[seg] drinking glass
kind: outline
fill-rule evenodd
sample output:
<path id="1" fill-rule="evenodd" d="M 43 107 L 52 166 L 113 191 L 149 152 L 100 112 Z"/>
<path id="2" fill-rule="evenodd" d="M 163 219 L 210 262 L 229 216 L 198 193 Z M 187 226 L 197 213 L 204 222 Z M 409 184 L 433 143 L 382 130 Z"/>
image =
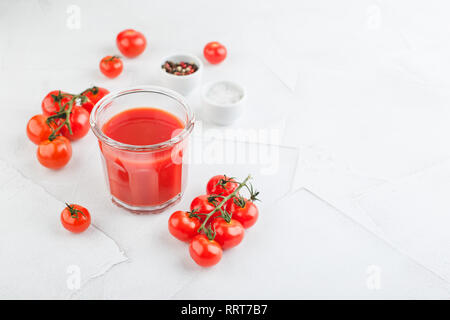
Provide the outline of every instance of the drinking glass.
<path id="1" fill-rule="evenodd" d="M 91 113 L 90 120 L 91 129 L 98 139 L 105 176 L 112 200 L 116 204 L 130 211 L 138 213 L 154 212 L 160 212 L 177 202 L 182 196 L 186 186 L 188 166 L 186 160 L 188 156 L 188 139 L 194 126 L 194 115 L 183 96 L 169 89 L 155 86 L 140 86 L 110 93 L 97 103 Z M 126 110 L 144 107 L 158 108 L 175 116 L 181 121 L 184 127 L 173 133 L 171 139 L 152 145 L 132 145 L 119 142 L 107 136 L 103 130 L 104 125 L 114 116 Z"/>

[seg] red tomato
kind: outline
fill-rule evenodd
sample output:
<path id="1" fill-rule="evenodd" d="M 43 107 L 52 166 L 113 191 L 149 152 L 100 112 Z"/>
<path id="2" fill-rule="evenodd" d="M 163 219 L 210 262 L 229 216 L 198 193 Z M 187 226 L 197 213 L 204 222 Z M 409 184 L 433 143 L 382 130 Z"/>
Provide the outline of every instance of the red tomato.
<path id="1" fill-rule="evenodd" d="M 61 134 L 73 141 L 81 138 L 85 136 L 89 130 L 90 126 L 89 121 L 89 112 L 82 107 L 74 106 L 71 111 L 69 119 L 72 131 L 71 135 L 66 125 L 60 129 Z"/>
<path id="2" fill-rule="evenodd" d="M 231 219 L 230 222 L 226 222 L 223 218 L 219 217 L 219 218 L 215 219 L 212 225 L 216 233 L 215 239 L 221 246 L 225 250 L 236 246 L 242 241 L 245 232 L 243 227 L 240 222 L 234 219 Z"/>
<path id="3" fill-rule="evenodd" d="M 225 47 L 221 44 L 219 42 L 213 41 L 214 42 L 209 42 L 204 48 L 203 52 L 206 59 L 206 60 L 212 64 L 217 64 L 221 62 L 225 59 L 227 55 L 227 51 Z"/>
<path id="4" fill-rule="evenodd" d="M 72 95 L 59 90 L 55 90 L 48 93 L 43 100 L 41 105 L 42 109 L 44 115 L 49 116 L 55 114 L 59 111 L 60 111 L 61 106 L 63 106 L 71 100 L 72 96 Z"/>
<path id="5" fill-rule="evenodd" d="M 119 57 L 115 56 L 107 56 L 103 58 L 102 58 L 99 65 L 100 70 L 106 77 L 111 78 L 115 78 L 119 75 L 120 75 L 123 69 L 123 65 L 122 61 Z"/>
<path id="6" fill-rule="evenodd" d="M 28 122 L 26 130 L 28 138 L 34 143 L 37 144 L 41 143 L 43 141 L 48 139 L 52 132 L 52 128 L 56 127 L 53 124 L 49 125 L 46 122 L 47 117 L 41 114 L 33 116 Z"/>
<path id="7" fill-rule="evenodd" d="M 87 97 L 89 99 L 81 106 L 84 108 L 90 113 L 97 102 L 110 92 L 106 89 L 101 87 L 97 87 L 95 86 L 93 87 L 88 89 L 83 92 L 82 95 Z"/>
<path id="8" fill-rule="evenodd" d="M 201 224 L 200 220 L 196 217 L 190 217 L 190 213 L 185 211 L 175 211 L 170 217 L 168 223 L 169 232 L 176 238 L 182 241 L 188 242 L 198 234 L 197 231 Z"/>
<path id="9" fill-rule="evenodd" d="M 245 204 L 242 203 L 238 204 L 235 202 L 241 202 L 236 199 L 236 201 L 232 201 L 228 202 L 226 206 L 226 210 L 231 214 L 233 219 L 237 220 L 241 223 L 244 228 L 248 228 L 252 226 L 256 223 L 259 214 L 258 209 L 254 203 L 243 198 Z"/>
<path id="10" fill-rule="evenodd" d="M 205 214 L 207 214 L 214 210 L 216 205 L 208 200 L 209 196 L 210 195 L 201 195 L 195 198 L 194 198 L 192 202 L 191 203 L 190 210 L 193 212 L 195 209 L 195 213 L 200 214 L 200 220 L 203 221 L 205 220 Z M 221 215 L 221 211 L 216 211 L 210 218 L 207 223 L 208 224 L 212 222 L 214 218 L 215 218 Z M 220 203 L 221 199 L 217 199 L 216 202 L 218 204 Z"/>
<path id="11" fill-rule="evenodd" d="M 85 208 L 79 205 L 73 204 L 66 204 L 66 208 L 61 212 L 61 222 L 64 227 L 68 230 L 74 233 L 79 233 L 85 231 L 89 226 L 91 222 L 91 217 L 89 211 Z"/>
<path id="12" fill-rule="evenodd" d="M 94 86 L 94 87 L 88 89 L 83 92 L 82 95 L 86 96 L 94 105 L 106 95 L 110 92 L 106 89 L 101 87 Z"/>
<path id="13" fill-rule="evenodd" d="M 209 267 L 214 265 L 218 263 L 222 256 L 222 249 L 220 245 L 214 240 L 209 240 L 204 234 L 200 234 L 195 236 L 191 242 L 189 248 L 190 255 L 195 262 L 199 265 L 203 267 Z"/>
<path id="14" fill-rule="evenodd" d="M 63 136 L 57 136 L 53 141 L 47 140 L 40 143 L 37 150 L 37 157 L 40 163 L 44 166 L 51 169 L 58 169 L 66 165 L 69 161 L 71 157 L 72 153 L 71 143 L 68 139 Z"/>
<path id="15" fill-rule="evenodd" d="M 196 210 L 196 213 L 208 213 L 214 210 L 216 205 L 208 200 L 209 196 L 210 195 L 201 195 L 193 199 L 190 206 L 190 210 L 192 211 Z M 218 202 L 221 199 L 217 199 Z"/>
<path id="16" fill-rule="evenodd" d="M 142 33 L 132 29 L 126 29 L 118 34 L 116 38 L 116 43 L 121 53 L 128 58 L 132 58 L 137 56 L 141 54 L 145 50 L 146 46 L 146 38 Z"/>
<path id="17" fill-rule="evenodd" d="M 216 175 L 209 180 L 206 188 L 207 194 L 213 194 L 227 196 L 231 194 L 233 192 L 238 188 L 239 184 L 235 182 L 226 182 L 230 180 L 234 181 L 236 180 L 228 178 L 224 175 Z"/>

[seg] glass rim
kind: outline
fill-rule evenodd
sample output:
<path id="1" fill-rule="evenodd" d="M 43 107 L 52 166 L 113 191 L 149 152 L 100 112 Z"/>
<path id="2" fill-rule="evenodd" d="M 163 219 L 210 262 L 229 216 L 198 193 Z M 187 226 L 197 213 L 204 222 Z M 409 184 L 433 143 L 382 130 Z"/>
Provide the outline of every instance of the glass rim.
<path id="1" fill-rule="evenodd" d="M 184 140 L 191 132 L 193 128 L 195 120 L 194 114 L 192 110 L 189 106 L 185 98 L 180 94 L 170 89 L 158 86 L 148 85 L 142 85 L 116 90 L 109 93 L 96 103 L 90 115 L 90 123 L 91 129 L 97 138 L 101 141 L 112 147 L 124 150 L 137 151 L 147 151 L 158 150 L 170 147 Z M 117 98 L 134 93 L 152 93 L 161 94 L 175 100 L 183 107 L 187 117 L 186 123 L 183 129 L 175 136 L 168 140 L 156 144 L 148 145 L 133 145 L 120 142 L 111 138 L 104 134 L 97 121 L 98 115 L 111 103 Z"/>

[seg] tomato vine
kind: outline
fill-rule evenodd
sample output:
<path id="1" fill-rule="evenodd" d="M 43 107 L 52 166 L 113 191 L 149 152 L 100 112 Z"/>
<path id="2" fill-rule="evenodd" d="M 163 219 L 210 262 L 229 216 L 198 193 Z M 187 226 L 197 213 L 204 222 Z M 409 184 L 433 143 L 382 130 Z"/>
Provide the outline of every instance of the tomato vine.
<path id="1" fill-rule="evenodd" d="M 70 116 L 72 112 L 73 107 L 76 103 L 78 99 L 81 104 L 86 102 L 89 99 L 81 93 L 77 95 L 65 93 L 63 95 L 60 90 L 58 96 L 52 95 L 52 97 L 56 103 L 57 102 L 59 106 L 59 111 L 55 114 L 48 117 L 46 121 L 47 125 L 52 129 L 52 132 L 48 139 L 51 141 L 53 141 L 59 133 L 60 130 L 66 125 L 70 134 L 73 134 L 70 122 Z M 55 128 L 50 123 L 57 125 L 56 119 L 65 119 L 60 125 Z M 69 101 L 63 104 L 61 102 L 64 97 L 72 97 Z"/>
<path id="2" fill-rule="evenodd" d="M 257 200 L 258 193 L 249 182 L 251 175 L 248 175 L 244 181 L 240 182 L 235 181 L 234 178 L 225 178 L 218 182 L 224 185 L 229 182 L 237 183 L 238 186 L 233 192 L 226 196 L 220 195 L 215 194 L 209 195 L 208 200 L 215 205 L 215 209 L 205 215 L 205 219 L 200 227 L 199 226 L 198 233 L 202 232 L 211 240 L 215 239 L 216 232 L 212 229 L 211 224 L 206 224 L 209 220 L 216 212 L 220 211 L 221 215 L 219 216 L 228 222 L 230 222 L 232 215 L 223 208 L 223 207 L 230 199 L 238 197 L 239 191 L 240 190 L 245 187 L 249 191 L 250 195 L 250 199 Z M 223 199 L 218 203 L 218 198 Z"/>

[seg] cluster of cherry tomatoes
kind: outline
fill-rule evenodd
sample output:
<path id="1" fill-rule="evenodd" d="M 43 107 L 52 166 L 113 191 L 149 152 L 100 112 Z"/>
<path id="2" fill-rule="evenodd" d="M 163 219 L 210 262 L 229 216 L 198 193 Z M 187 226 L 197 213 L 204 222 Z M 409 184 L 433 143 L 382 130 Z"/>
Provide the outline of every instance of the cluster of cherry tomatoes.
<path id="1" fill-rule="evenodd" d="M 136 57 L 142 53 L 145 49 L 147 45 L 147 42 L 145 37 L 142 33 L 132 29 L 126 29 L 118 34 L 116 38 L 116 44 L 119 50 L 124 56 L 128 58 L 132 58 Z M 123 63 L 120 57 L 115 55 L 110 55 L 101 59 L 99 66 L 100 70 L 106 77 L 111 78 L 115 78 L 120 75 L 123 69 Z"/>
<path id="2" fill-rule="evenodd" d="M 224 250 L 237 246 L 243 240 L 246 228 L 253 226 L 257 220 L 259 214 L 258 209 L 254 203 L 258 194 L 248 182 L 250 175 L 241 183 L 224 175 L 218 175 L 213 177 L 208 181 L 206 189 L 207 194 L 194 198 L 190 206 L 190 211 L 176 211 L 170 217 L 168 223 L 169 232 L 176 238 L 189 244 L 189 250 L 191 258 L 199 265 L 205 267 L 213 266 L 220 261 Z M 246 188 L 250 195 L 248 199 L 243 197 L 239 192 L 242 188 Z"/>
<path id="3" fill-rule="evenodd" d="M 80 139 L 86 135 L 90 128 L 89 121 L 90 114 L 95 104 L 109 92 L 107 89 L 94 86 L 77 95 L 68 93 L 60 90 L 55 90 L 48 93 L 44 98 L 41 105 L 42 109 L 42 114 L 35 115 L 27 122 L 26 132 L 29 139 L 38 146 L 37 153 L 38 160 L 43 166 L 53 169 L 58 169 L 63 167 L 70 161 L 72 154 L 71 142 Z"/>

